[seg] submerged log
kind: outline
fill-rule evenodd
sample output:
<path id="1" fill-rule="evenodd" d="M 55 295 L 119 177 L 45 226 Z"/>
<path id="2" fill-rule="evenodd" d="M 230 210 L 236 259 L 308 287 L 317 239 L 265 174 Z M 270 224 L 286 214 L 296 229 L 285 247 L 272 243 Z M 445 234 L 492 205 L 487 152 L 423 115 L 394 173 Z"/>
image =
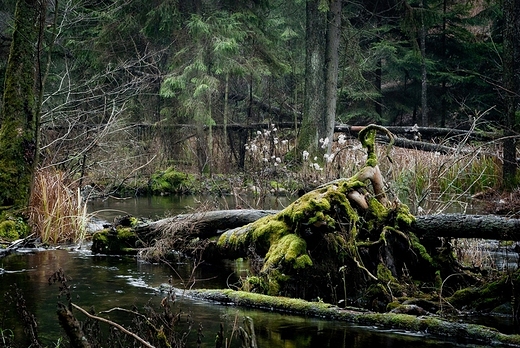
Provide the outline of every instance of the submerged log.
<path id="1" fill-rule="evenodd" d="M 262 308 L 267 310 L 311 317 L 325 318 L 352 323 L 359 325 L 421 333 L 427 332 L 429 334 L 444 338 L 448 337 L 456 342 L 461 342 L 465 344 L 476 343 L 480 344 L 516 347 L 520 346 L 520 335 L 514 334 L 504 334 L 495 329 L 481 325 L 464 323 L 459 321 L 452 321 L 436 316 L 419 316 L 397 313 L 378 313 L 357 308 L 340 308 L 334 305 L 321 302 L 310 302 L 299 299 L 275 297 L 232 290 L 183 290 L 182 293 L 190 297 L 228 304 L 246 307 Z"/>

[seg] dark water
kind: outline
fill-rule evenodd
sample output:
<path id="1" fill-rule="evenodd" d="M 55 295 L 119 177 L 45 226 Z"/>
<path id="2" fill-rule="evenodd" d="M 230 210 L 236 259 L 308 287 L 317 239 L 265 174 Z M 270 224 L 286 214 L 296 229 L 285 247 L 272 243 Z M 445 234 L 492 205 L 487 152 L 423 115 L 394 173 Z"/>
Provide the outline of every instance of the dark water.
<path id="1" fill-rule="evenodd" d="M 131 309 L 134 305 L 139 309 L 149 302 L 158 306 L 164 295 L 157 289 L 172 276 L 175 287 L 221 288 L 226 286 L 229 276 L 237 265 L 231 263 L 214 266 L 200 266 L 190 279 L 193 268 L 188 264 L 175 265 L 175 273 L 170 267 L 140 262 L 131 257 L 92 256 L 88 251 L 53 250 L 35 253 L 11 255 L 1 260 L 4 273 L 0 275 L 0 293 L 5 294 L 13 290 L 10 284 L 16 284 L 25 297 L 29 311 L 35 314 L 39 327 L 40 337 L 45 345 L 52 346 L 64 335 L 58 323 L 56 311 L 58 301 L 65 301 L 60 296 L 57 284 L 49 285 L 48 279 L 52 273 L 61 268 L 69 278 L 73 302 L 87 310 L 93 306 L 98 313 L 116 307 Z M 234 319 L 249 316 L 254 320 L 259 347 L 354 347 L 450 347 L 456 343 L 423 335 L 379 329 L 372 327 L 357 327 L 344 323 L 271 312 L 245 309 L 232 306 L 223 306 L 178 296 L 174 305 L 176 309 L 190 314 L 196 325 L 202 324 L 204 336 L 203 347 L 214 347 L 214 338 L 221 321 L 226 329 L 227 337 L 231 337 L 231 329 Z M 13 330 L 18 343 L 23 341 L 24 335 L 14 309 L 4 298 L 1 328 Z M 126 318 L 115 311 L 102 316 L 123 323 Z M 197 335 L 194 329 L 190 334 L 189 347 L 195 347 Z M 240 346 L 235 334 L 232 348 Z"/>

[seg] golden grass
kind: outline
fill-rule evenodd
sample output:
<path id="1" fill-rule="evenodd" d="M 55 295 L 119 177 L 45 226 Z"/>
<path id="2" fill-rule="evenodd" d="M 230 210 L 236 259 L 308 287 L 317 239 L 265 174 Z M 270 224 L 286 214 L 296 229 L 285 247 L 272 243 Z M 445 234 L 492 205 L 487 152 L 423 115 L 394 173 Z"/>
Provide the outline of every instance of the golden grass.
<path id="1" fill-rule="evenodd" d="M 88 220 L 87 209 L 86 205 L 83 201 L 78 189 L 75 190 L 66 184 L 66 181 L 63 173 L 52 169 L 40 170 L 35 175 L 33 192 L 31 198 L 29 208 L 29 219 L 33 233 L 40 237 L 42 242 L 49 244 L 74 243 L 81 242 L 85 237 Z"/>

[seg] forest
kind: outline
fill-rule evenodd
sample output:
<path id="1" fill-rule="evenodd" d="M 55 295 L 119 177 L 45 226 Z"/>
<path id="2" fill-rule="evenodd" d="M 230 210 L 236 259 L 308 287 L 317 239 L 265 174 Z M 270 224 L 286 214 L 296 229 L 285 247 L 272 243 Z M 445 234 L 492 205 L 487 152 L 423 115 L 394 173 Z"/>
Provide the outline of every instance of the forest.
<path id="1" fill-rule="evenodd" d="M 417 216 L 440 213 L 454 205 L 466 206 L 468 199 L 481 199 L 486 212 L 517 219 L 520 208 L 517 143 L 520 126 L 520 2 L 509 0 L 351 0 L 243 0 L 239 1 L 137 0 L 0 0 L 0 221 L 0 239 L 5 243 L 36 234 L 46 246 L 86 239 L 86 200 L 98 197 L 125 197 L 141 195 L 198 194 L 235 197 L 235 208 L 255 208 L 240 197 L 253 194 L 259 203 L 268 195 L 299 197 L 288 207 L 215 236 L 185 226 L 161 226 L 160 231 L 136 225 L 134 218 L 124 217 L 94 236 L 94 248 L 106 253 L 113 238 L 132 244 L 113 249 L 135 252 L 136 243 L 149 242 L 160 233 L 167 246 L 154 245 L 150 259 L 171 248 L 209 259 L 244 257 L 252 260 L 252 276 L 243 281 L 241 291 L 309 299 L 321 296 L 325 274 L 336 288 L 344 287 L 344 305 L 353 298 L 370 310 L 385 311 L 399 297 L 432 295 L 466 306 L 476 303 L 473 294 L 456 292 L 466 287 L 483 287 L 496 280 L 491 296 L 512 298 L 511 313 L 519 319 L 518 291 L 508 285 L 519 283 L 519 273 L 486 278 L 482 273 L 457 261 L 448 236 L 420 235 Z M 518 241 L 518 236 L 505 230 L 499 239 Z M 440 295 L 425 290 L 430 287 L 440 290 Z M 326 294 L 325 300 L 337 299 L 335 294 Z M 326 270 L 340 269 L 330 277 Z M 345 278 L 355 284 L 347 289 Z"/>
<path id="2" fill-rule="evenodd" d="M 205 175 L 249 170 L 246 146 L 258 131 L 269 130 L 271 123 L 284 131 L 290 154 L 283 159 L 291 164 L 300 162 L 304 150 L 320 158 L 331 150 L 335 124 L 364 125 L 370 124 L 440 127 L 496 133 L 495 143 L 506 142 L 506 149 L 511 148 L 517 126 L 518 70 L 513 62 L 518 61 L 518 5 L 508 1 L 274 1 L 61 1 L 26 2 L 37 11 L 30 14 L 34 32 L 29 63 L 35 66 L 28 75 L 35 82 L 31 87 L 37 124 L 31 132 L 36 132 L 39 168 L 57 168 L 72 180 L 116 188 L 133 178 L 173 166 L 182 170 Z M 4 78 L 13 37 L 15 1 L 3 0 L 0 15 L 0 88 L 6 89 Z M 9 102 L 4 99 L 3 115 L 4 125 Z M 515 154 L 505 150 L 504 157 L 515 160 Z M 323 149 L 318 139 L 332 140 Z"/>

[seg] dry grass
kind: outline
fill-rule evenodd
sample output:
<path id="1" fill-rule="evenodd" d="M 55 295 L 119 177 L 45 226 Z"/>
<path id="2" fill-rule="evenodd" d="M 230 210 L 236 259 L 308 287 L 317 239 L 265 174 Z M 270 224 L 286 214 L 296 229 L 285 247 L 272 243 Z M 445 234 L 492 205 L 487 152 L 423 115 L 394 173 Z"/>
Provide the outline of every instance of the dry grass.
<path id="1" fill-rule="evenodd" d="M 76 243 L 81 241 L 85 238 L 88 219 L 87 208 L 80 195 L 79 190 L 75 190 L 68 186 L 63 173 L 52 169 L 39 170 L 35 175 L 34 186 L 29 208 L 29 218 L 32 230 L 36 235 L 40 237 L 42 242 L 50 244 L 71 243 Z"/>

